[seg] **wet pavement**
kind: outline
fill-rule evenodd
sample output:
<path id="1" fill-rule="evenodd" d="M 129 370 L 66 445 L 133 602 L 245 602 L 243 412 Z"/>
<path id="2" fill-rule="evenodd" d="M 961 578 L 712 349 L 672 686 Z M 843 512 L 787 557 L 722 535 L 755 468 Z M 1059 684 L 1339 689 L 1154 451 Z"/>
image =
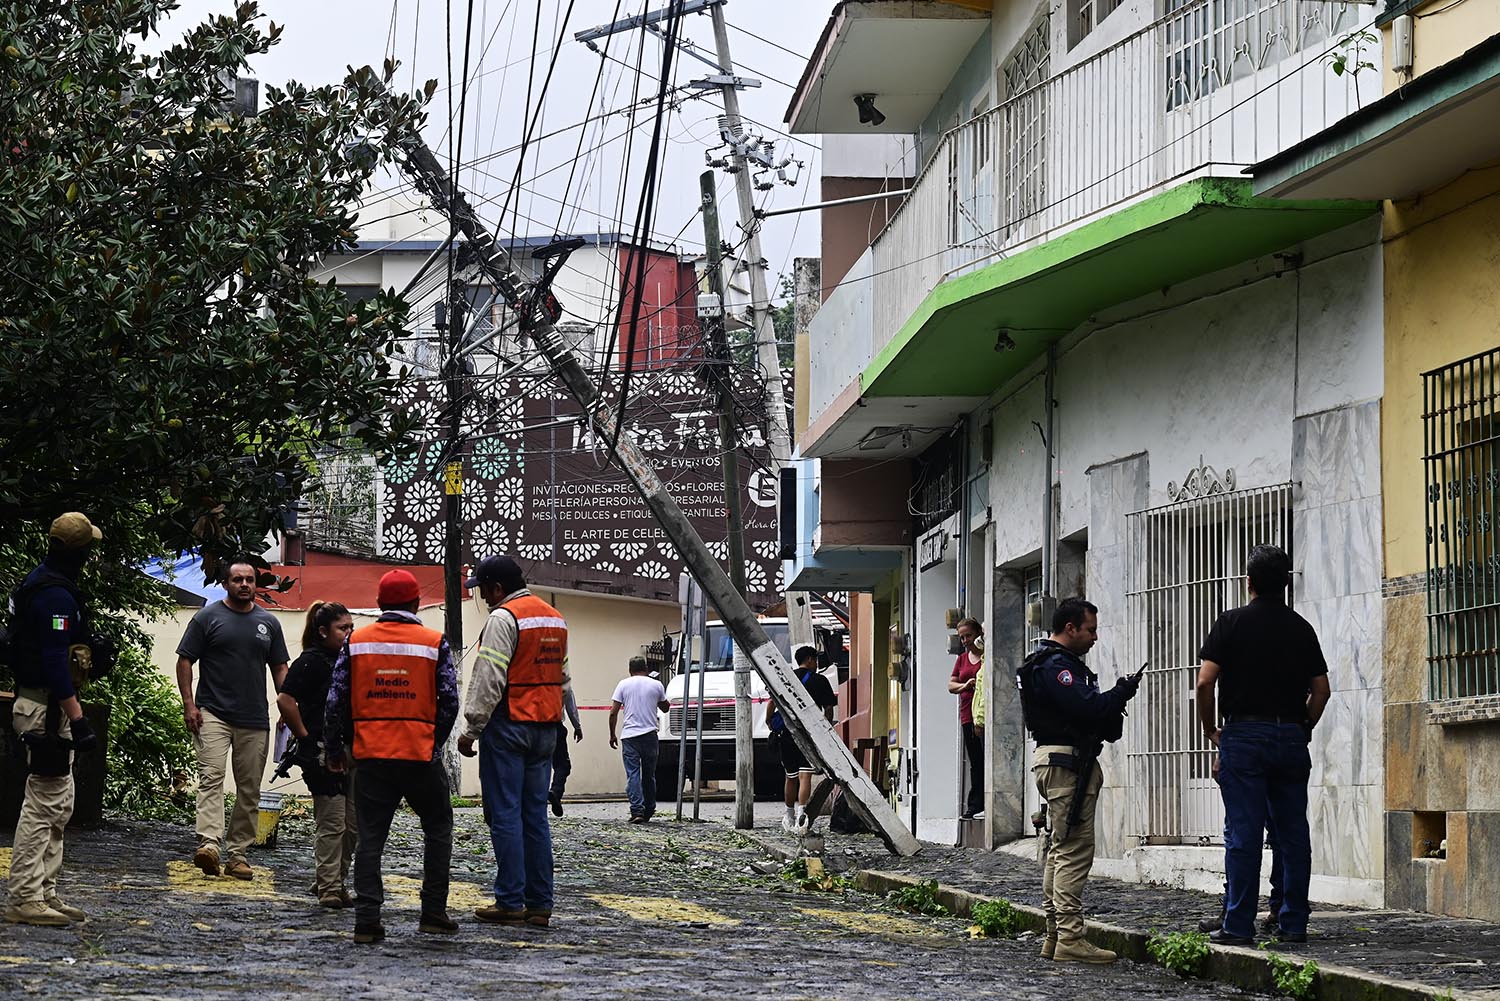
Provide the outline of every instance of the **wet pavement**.
<path id="1" fill-rule="evenodd" d="M 1306 945 L 1281 947 L 1296 957 L 1431 986 L 1435 996 L 1449 990 L 1500 993 L 1500 924 L 1411 912 L 1322 906 L 1315 903 Z M 1035 861 L 1033 838 L 1025 841 L 1028 858 L 1005 851 L 988 852 L 930 844 L 910 860 L 891 856 L 873 836 L 825 836 L 825 852 L 832 865 L 853 869 L 867 869 L 935 880 L 945 886 L 1041 907 L 1041 868 Z M 1083 901 L 1089 919 L 1142 932 L 1195 930 L 1198 920 L 1214 914 L 1220 905 L 1219 897 L 1195 891 L 1091 877 Z M 796 840 L 767 824 L 755 835 L 784 850 L 795 850 Z"/>
<path id="2" fill-rule="evenodd" d="M 717 823 L 626 824 L 624 804 L 586 804 L 554 822 L 559 894 L 551 929 L 514 929 L 476 924 L 468 912 L 487 899 L 493 860 L 478 811 L 457 813 L 450 913 L 463 925 L 456 937 L 423 936 L 416 931 L 421 836 L 414 816 L 399 814 L 386 859 L 388 939 L 375 947 L 351 943 L 352 912 L 320 910 L 308 892 L 313 874 L 307 822 L 287 821 L 277 848 L 254 853 L 257 878 L 249 883 L 205 877 L 187 863 L 194 839 L 188 827 L 120 821 L 98 832 L 69 832 L 63 898 L 91 912 L 88 923 L 61 930 L 0 924 L 0 996 L 11 998 L 160 998 L 281 997 L 296 993 L 333 998 L 564 996 L 570 998 L 742 997 L 751 998 L 1174 998 L 1182 1001 L 1252 997 L 1229 987 L 1181 980 L 1157 967 L 1123 962 L 1107 969 L 1054 964 L 1038 959 L 1036 940 L 971 940 L 959 919 L 922 917 L 894 910 L 872 894 L 800 890 L 755 844 Z M 704 815 L 722 816 L 726 808 L 714 803 Z"/>

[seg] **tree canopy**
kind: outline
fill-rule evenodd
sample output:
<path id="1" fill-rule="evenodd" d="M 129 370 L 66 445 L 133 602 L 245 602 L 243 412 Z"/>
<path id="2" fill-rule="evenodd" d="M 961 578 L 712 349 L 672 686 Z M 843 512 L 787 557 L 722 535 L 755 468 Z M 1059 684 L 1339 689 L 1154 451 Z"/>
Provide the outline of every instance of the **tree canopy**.
<path id="1" fill-rule="evenodd" d="M 406 331 L 407 306 L 389 291 L 353 305 L 333 281 L 317 284 L 306 277 L 320 257 L 355 249 L 355 206 L 377 170 L 398 160 L 398 136 L 418 127 L 435 82 L 421 95 L 395 96 L 385 88 L 395 68 L 350 70 L 341 86 L 268 88 L 258 115 L 233 112 L 233 82 L 281 33 L 251 2 L 198 25 L 153 55 L 138 44 L 161 31 L 171 0 L 54 0 L 0 6 L 0 389 L 0 554 L 34 553 L 50 519 L 64 510 L 85 511 L 106 532 L 108 561 L 127 565 L 154 554 L 203 547 L 206 570 L 240 548 L 256 551 L 310 474 L 312 449 L 347 446 L 382 452 L 397 447 L 412 430 L 392 403 L 399 378 L 389 353 Z"/>

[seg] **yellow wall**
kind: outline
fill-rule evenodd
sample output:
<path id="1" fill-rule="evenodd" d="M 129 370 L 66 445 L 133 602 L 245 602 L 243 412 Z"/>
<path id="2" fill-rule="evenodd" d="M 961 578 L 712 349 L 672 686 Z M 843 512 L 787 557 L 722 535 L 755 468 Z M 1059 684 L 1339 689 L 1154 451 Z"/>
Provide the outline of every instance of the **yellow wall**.
<path id="1" fill-rule="evenodd" d="M 1500 345 L 1500 192 L 1500 164 L 1472 171 L 1448 185 L 1412 201 L 1384 203 L 1385 324 L 1385 389 L 1382 413 L 1382 472 L 1384 511 L 1385 577 L 1394 578 L 1425 571 L 1425 528 L 1421 373 Z"/>
<path id="2" fill-rule="evenodd" d="M 1449 0 L 1431 0 L 1413 11 L 1413 68 L 1410 74 L 1395 74 L 1390 69 L 1392 30 L 1390 23 L 1382 28 L 1383 77 L 1384 91 L 1388 93 L 1416 77 L 1456 58 L 1481 41 L 1500 31 L 1500 0 L 1469 0 L 1456 4 Z"/>
<path id="3" fill-rule="evenodd" d="M 570 626 L 570 665 L 585 738 L 582 744 L 569 743 L 574 768 L 568 784 L 569 794 L 624 794 L 624 775 L 618 752 L 609 749 L 607 735 L 608 704 L 616 682 L 626 675 L 627 658 L 638 653 L 641 645 L 660 639 L 664 628 L 674 632 L 681 627 L 678 608 L 673 604 L 538 589 L 536 593 L 561 611 Z M 143 624 L 152 641 L 152 661 L 175 684 L 176 646 L 195 609 L 181 609 L 173 617 Z M 476 593 L 464 606 L 463 633 L 470 652 L 461 663 L 461 679 L 466 685 L 473 661 L 472 650 L 487 613 Z M 282 626 L 293 660 L 299 654 L 304 612 L 274 612 Z M 475 797 L 479 790 L 477 759 L 462 759 L 462 794 Z M 433 629 L 443 629 L 443 607 L 434 605 L 419 612 L 423 622 Z M 276 781 L 274 791 L 306 794 L 300 779 Z M 276 761 L 268 762 L 263 789 L 273 790 L 271 775 Z M 356 615 L 356 626 L 371 621 L 371 617 Z M 267 699 L 275 699 L 267 676 Z"/>

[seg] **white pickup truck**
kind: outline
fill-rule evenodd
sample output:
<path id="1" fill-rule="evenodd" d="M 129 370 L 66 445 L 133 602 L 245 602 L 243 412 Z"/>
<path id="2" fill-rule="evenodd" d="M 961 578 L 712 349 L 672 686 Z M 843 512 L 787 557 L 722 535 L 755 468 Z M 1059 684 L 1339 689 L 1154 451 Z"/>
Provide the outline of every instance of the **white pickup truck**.
<path id="1" fill-rule="evenodd" d="M 734 643 L 726 627 L 720 622 L 709 622 L 705 662 L 691 661 L 684 672 L 672 678 L 665 687 L 671 710 L 659 719 L 658 796 L 664 801 L 676 798 L 679 746 L 685 720 L 687 732 L 685 777 L 690 785 L 694 773 L 696 720 L 700 679 L 703 685 L 703 737 L 702 778 L 706 781 L 732 781 L 735 777 Z M 769 739 L 769 729 L 765 721 L 768 693 L 760 675 L 751 673 L 751 708 L 753 724 L 756 797 L 761 798 L 781 798 L 783 776 L 779 758 Z M 791 659 L 788 624 L 786 618 L 762 618 L 761 625 L 790 663 Z M 836 690 L 839 682 L 837 665 L 831 665 L 823 672 Z M 684 685 L 687 689 L 686 706 L 683 699 Z"/>

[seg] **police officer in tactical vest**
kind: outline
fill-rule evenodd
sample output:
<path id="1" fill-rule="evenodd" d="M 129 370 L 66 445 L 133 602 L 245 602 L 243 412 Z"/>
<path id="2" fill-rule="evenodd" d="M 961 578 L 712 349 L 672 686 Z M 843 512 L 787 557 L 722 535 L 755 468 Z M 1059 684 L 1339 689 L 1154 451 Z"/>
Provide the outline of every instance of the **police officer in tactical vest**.
<path id="1" fill-rule="evenodd" d="M 1116 953 L 1096 947 L 1086 940 L 1081 897 L 1095 854 L 1095 814 L 1102 777 L 1097 759 L 1104 742 L 1118 740 L 1122 734 L 1124 708 L 1139 686 L 1139 674 L 1123 678 L 1107 693 L 1099 689 L 1096 676 L 1081 659 L 1098 640 L 1097 607 L 1079 597 L 1062 600 L 1053 616 L 1051 637 L 1042 641 L 1017 672 L 1026 724 L 1038 745 L 1033 758 L 1033 770 L 1040 795 L 1046 803 L 1051 834 L 1045 858 L 1043 883 L 1046 935 L 1041 953 L 1045 959 L 1101 964 L 1114 962 Z"/>
<path id="2" fill-rule="evenodd" d="M 17 687 L 11 722 L 27 754 L 28 770 L 24 799 L 14 838 L 5 917 L 8 922 L 58 927 L 86 919 L 84 912 L 61 901 L 57 889 L 62 861 L 64 830 L 73 812 L 72 750 L 90 750 L 98 742 L 83 714 L 75 689 L 75 677 L 87 677 L 93 664 L 92 636 L 77 578 L 94 545 L 103 535 L 82 513 L 68 512 L 51 524 L 48 557 L 24 579 L 12 598 L 10 658 Z"/>
<path id="3" fill-rule="evenodd" d="M 353 780 L 357 836 L 354 868 L 356 944 L 376 944 L 386 936 L 380 915 L 384 899 L 381 860 L 393 817 L 404 798 L 422 824 L 424 851 L 419 932 L 452 935 L 459 926 L 447 916 L 453 823 L 450 788 L 440 755 L 459 713 L 458 678 L 446 638 L 419 620 L 420 586 L 411 572 L 399 568 L 383 575 L 378 586 L 379 620 L 354 630 L 334 665 L 324 721 L 325 758 L 331 772 L 346 770 L 345 745 L 350 744 L 356 765 Z"/>

